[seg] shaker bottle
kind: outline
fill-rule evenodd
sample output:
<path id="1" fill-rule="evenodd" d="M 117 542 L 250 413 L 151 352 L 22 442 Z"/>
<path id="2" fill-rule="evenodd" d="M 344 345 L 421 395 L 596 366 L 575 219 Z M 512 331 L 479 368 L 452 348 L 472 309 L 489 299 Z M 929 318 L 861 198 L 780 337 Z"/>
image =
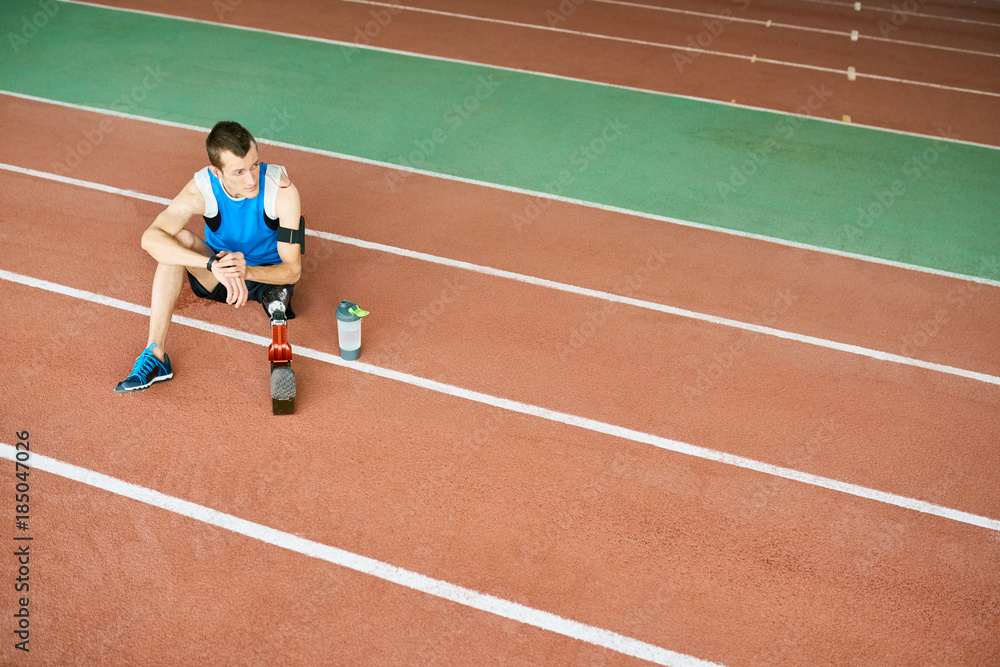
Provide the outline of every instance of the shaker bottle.
<path id="1" fill-rule="evenodd" d="M 361 335 L 361 318 L 369 314 L 354 303 L 343 299 L 336 311 L 340 352 L 341 358 L 345 360 L 356 360 L 360 357 Z"/>

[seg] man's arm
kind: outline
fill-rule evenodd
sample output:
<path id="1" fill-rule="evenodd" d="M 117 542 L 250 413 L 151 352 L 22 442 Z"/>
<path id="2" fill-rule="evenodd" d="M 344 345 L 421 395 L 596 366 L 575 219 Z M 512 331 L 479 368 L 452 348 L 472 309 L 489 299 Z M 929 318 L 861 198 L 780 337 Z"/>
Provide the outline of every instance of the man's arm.
<path id="1" fill-rule="evenodd" d="M 141 247 L 160 263 L 186 267 L 193 270 L 203 285 L 206 281 L 202 274 L 210 255 L 204 255 L 180 242 L 176 237 L 194 215 L 204 213 L 206 204 L 204 197 L 193 178 L 142 235 Z M 227 302 L 238 307 L 245 304 L 248 294 L 245 283 L 238 270 L 229 266 L 223 267 L 219 261 L 213 264 L 211 272 L 212 276 L 227 288 Z M 224 252 L 219 254 L 228 257 Z"/>
<path id="2" fill-rule="evenodd" d="M 246 266 L 245 279 L 267 284 L 294 284 L 299 280 L 301 273 L 301 253 L 298 244 L 279 242 L 276 247 L 283 263 L 269 266 Z M 299 194 L 295 186 L 282 174 L 282 187 L 278 192 L 275 203 L 275 211 L 278 216 L 280 226 L 294 230 L 299 228 L 301 209 Z"/>
<path id="3" fill-rule="evenodd" d="M 205 201 L 193 178 L 142 235 L 141 247 L 160 263 L 179 266 L 204 268 L 207 257 L 181 244 L 176 237 L 194 215 L 205 212 Z"/>

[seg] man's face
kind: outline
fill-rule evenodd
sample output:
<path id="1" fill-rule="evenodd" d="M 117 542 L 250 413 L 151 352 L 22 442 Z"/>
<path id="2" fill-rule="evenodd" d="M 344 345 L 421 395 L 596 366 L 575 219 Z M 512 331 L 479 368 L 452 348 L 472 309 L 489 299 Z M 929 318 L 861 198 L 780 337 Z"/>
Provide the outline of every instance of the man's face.
<path id="1" fill-rule="evenodd" d="M 224 151 L 219 155 L 223 166 L 221 170 L 213 168 L 214 172 L 231 196 L 238 197 L 255 198 L 259 192 L 259 164 L 257 148 L 254 141 L 245 157 L 240 158 L 229 151 Z"/>

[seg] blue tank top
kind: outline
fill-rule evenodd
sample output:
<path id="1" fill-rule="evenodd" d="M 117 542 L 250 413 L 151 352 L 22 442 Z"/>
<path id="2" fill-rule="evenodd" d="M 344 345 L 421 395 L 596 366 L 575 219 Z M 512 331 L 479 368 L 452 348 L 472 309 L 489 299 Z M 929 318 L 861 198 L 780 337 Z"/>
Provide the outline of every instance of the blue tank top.
<path id="1" fill-rule="evenodd" d="M 277 251 L 277 236 L 278 220 L 267 217 L 264 208 L 267 164 L 260 163 L 258 195 L 253 198 L 231 199 L 216 176 L 207 170 L 218 207 L 218 215 L 206 219 L 205 238 L 207 244 L 217 251 L 242 252 L 248 266 L 256 266 L 280 264 L 282 260 Z"/>

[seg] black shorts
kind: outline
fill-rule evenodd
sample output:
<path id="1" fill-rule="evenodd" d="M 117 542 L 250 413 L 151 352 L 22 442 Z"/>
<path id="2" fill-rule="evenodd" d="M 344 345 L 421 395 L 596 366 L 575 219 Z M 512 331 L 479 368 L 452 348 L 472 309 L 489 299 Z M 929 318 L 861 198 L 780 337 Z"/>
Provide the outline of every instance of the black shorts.
<path id="1" fill-rule="evenodd" d="M 188 271 L 189 283 L 194 294 L 199 297 L 219 302 L 226 303 L 227 295 L 226 287 L 220 282 L 213 290 L 209 291 Z M 264 290 L 271 284 L 245 280 L 248 291 L 248 301 L 256 301 L 263 306 L 267 314 L 266 305 L 261 301 Z M 295 319 L 295 314 L 291 307 L 291 298 L 294 292 L 294 285 L 285 285 L 289 293 L 289 302 L 286 311 L 286 319 Z"/>

